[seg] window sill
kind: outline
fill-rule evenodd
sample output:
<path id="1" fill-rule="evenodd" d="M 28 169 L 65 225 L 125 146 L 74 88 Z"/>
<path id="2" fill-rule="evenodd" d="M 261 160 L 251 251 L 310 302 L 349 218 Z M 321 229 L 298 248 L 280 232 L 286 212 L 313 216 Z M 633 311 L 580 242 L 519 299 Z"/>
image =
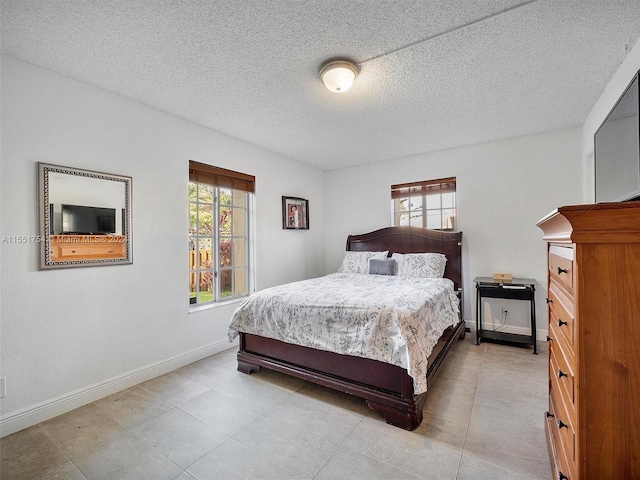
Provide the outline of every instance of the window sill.
<path id="1" fill-rule="evenodd" d="M 247 298 L 245 295 L 244 297 L 240 297 L 224 301 L 219 302 L 215 302 L 199 305 L 189 306 L 189 314 L 198 312 L 217 308 L 240 303 Z"/>

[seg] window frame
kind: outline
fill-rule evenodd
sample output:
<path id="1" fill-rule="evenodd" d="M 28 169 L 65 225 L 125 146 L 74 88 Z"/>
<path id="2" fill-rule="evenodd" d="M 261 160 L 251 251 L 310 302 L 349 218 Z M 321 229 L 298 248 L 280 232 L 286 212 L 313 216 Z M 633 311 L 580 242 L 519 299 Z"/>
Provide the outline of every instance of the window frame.
<path id="1" fill-rule="evenodd" d="M 440 228 L 432 228 L 432 230 L 453 231 L 457 230 L 457 203 L 456 176 L 438 179 L 391 185 L 391 224 L 395 226 L 401 226 L 400 219 L 402 215 L 409 214 L 408 225 L 417 226 L 412 223 L 411 212 L 420 212 L 421 228 L 428 228 L 430 213 L 436 212 L 439 217 Z M 452 194 L 451 205 L 444 206 L 443 198 L 444 194 Z M 405 199 L 409 206 L 408 210 L 401 210 L 397 208 Z M 418 208 L 411 208 L 414 198 L 420 198 Z M 435 196 L 439 196 L 437 206 L 431 206 L 431 202 Z M 452 215 L 444 213 L 453 211 Z"/>
<path id="2" fill-rule="evenodd" d="M 247 297 L 255 290 L 255 279 L 253 263 L 254 254 L 255 210 L 255 177 L 245 174 L 191 161 L 189 165 L 189 263 L 189 301 L 190 311 L 228 303 Z M 211 232 L 205 233 L 201 231 L 199 213 L 202 206 L 211 208 Z M 202 285 L 201 273 L 211 273 L 211 300 L 201 301 Z M 211 245 L 212 265 L 203 267 L 200 255 L 202 250 L 199 246 L 208 241 Z M 226 237 L 230 245 L 230 265 L 221 265 L 221 243 Z M 222 226 L 223 219 L 222 209 L 231 209 L 229 231 L 224 234 Z M 230 295 L 225 295 L 222 286 L 225 271 L 230 271 Z M 201 185 L 211 190 L 211 202 L 204 200 L 200 194 Z M 234 212 L 244 211 L 241 225 L 234 222 Z M 237 241 L 241 241 L 240 261 L 237 261 L 235 248 Z M 243 282 L 242 293 L 235 293 L 238 280 Z M 196 185 L 195 198 L 192 198 L 191 185 Z M 229 202 L 221 203 L 224 194 L 228 194 Z M 196 212 L 194 224 L 191 215 L 194 210 Z M 194 260 L 192 254 L 196 251 Z"/>

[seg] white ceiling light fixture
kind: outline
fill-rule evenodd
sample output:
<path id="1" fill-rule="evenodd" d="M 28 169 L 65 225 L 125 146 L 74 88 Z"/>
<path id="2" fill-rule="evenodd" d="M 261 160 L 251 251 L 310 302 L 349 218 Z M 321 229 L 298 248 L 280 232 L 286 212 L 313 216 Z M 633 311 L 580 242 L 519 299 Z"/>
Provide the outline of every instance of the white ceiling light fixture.
<path id="1" fill-rule="evenodd" d="M 358 69 L 356 64 L 353 61 L 345 59 L 334 59 L 326 62 L 320 67 L 319 74 L 320 77 L 327 89 L 333 92 L 340 93 L 346 92 L 352 85 L 358 73 Z"/>

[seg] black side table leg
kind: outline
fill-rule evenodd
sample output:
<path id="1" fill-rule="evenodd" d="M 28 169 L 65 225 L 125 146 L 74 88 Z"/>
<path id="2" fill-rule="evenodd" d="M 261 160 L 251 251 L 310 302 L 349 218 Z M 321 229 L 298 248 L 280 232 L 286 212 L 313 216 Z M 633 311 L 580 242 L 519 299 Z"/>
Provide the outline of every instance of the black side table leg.
<path id="1" fill-rule="evenodd" d="M 481 296 L 480 291 L 477 287 L 477 284 L 476 286 L 476 345 L 479 345 L 480 333 L 480 325 L 481 323 L 480 318 L 480 314 Z"/>
<path id="2" fill-rule="evenodd" d="M 533 354 L 538 355 L 537 349 L 536 328 L 536 321 L 535 298 L 535 289 L 532 285 L 531 300 L 531 331 L 533 346 Z"/>

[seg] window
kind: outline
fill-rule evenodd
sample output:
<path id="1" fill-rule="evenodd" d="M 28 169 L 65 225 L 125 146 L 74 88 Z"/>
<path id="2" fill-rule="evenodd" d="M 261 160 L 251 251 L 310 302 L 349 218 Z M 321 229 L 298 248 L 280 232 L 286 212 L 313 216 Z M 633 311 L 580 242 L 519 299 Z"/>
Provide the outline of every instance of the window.
<path id="1" fill-rule="evenodd" d="M 391 187 L 393 222 L 394 226 L 409 225 L 438 230 L 456 230 L 456 177 L 393 185 Z"/>
<path id="2" fill-rule="evenodd" d="M 250 288 L 250 217 L 255 181 L 253 176 L 190 161 L 189 166 L 189 284 L 190 290 L 189 301 L 191 305 L 209 304 L 248 295 Z"/>

